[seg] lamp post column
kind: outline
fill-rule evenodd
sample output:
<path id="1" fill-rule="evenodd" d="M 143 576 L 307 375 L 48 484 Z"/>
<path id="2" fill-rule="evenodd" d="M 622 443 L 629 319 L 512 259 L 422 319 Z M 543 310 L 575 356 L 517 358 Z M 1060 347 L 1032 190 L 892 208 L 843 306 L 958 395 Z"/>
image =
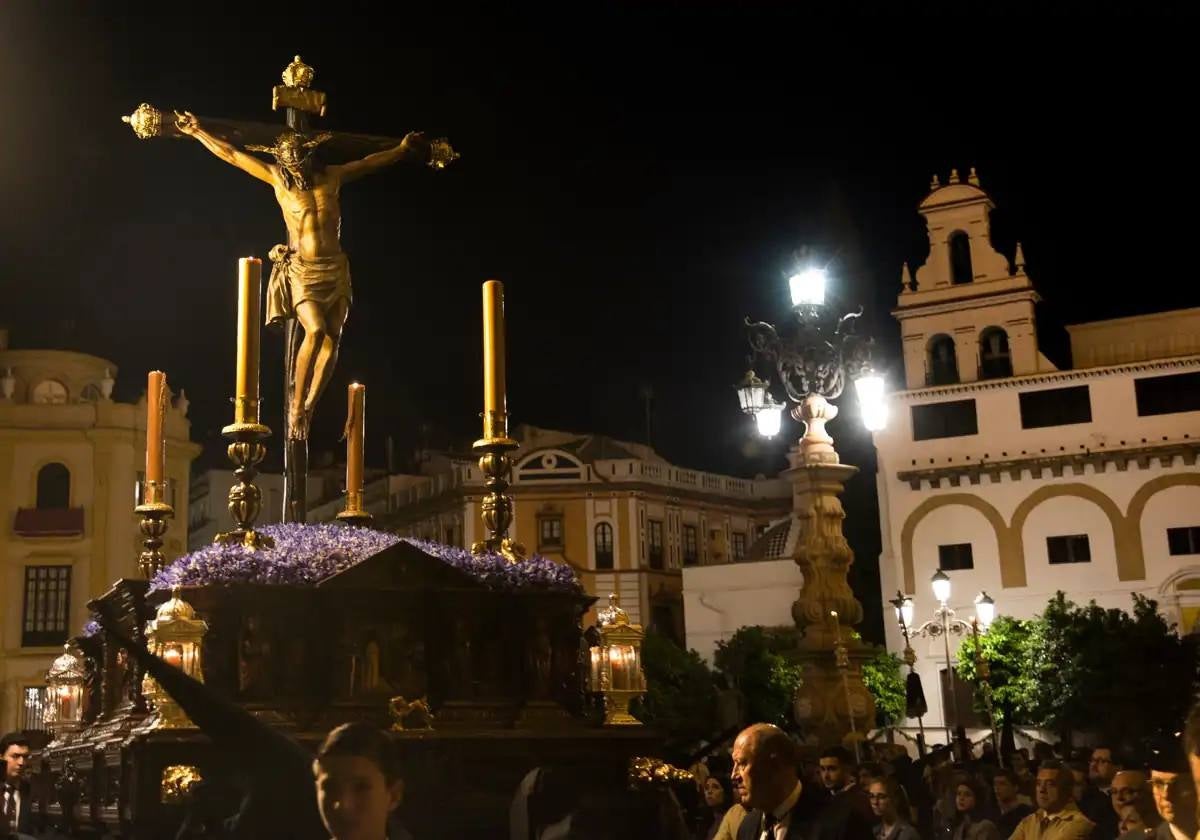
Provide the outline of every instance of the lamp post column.
<path id="1" fill-rule="evenodd" d="M 854 556 L 842 530 L 845 513 L 840 497 L 846 481 L 858 472 L 856 467 L 839 463 L 831 444 L 821 440 L 822 447 L 806 450 L 803 442 L 789 453 L 790 469 L 783 474 L 793 482 L 794 527 L 798 528 L 793 559 L 801 569 L 804 581 L 792 608 L 792 616 L 800 632 L 793 660 L 802 667 L 803 683 L 796 696 L 795 711 L 797 722 L 809 728 L 821 744 L 836 744 L 870 730 L 874 722 L 874 701 L 862 680 L 862 667 L 873 651 L 850 632 L 862 620 L 863 608 L 849 586 L 848 571 Z M 845 669 L 830 668 L 830 653 L 840 642 L 845 651 Z"/>

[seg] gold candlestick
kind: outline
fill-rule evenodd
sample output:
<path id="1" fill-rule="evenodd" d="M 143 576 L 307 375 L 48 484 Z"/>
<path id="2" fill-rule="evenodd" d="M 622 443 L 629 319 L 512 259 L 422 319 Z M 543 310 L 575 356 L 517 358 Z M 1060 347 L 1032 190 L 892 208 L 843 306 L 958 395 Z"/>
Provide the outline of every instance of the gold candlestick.
<path id="1" fill-rule="evenodd" d="M 161 571 L 165 564 L 165 559 L 160 549 L 163 544 L 163 538 L 168 528 L 167 518 L 173 517 L 173 507 L 164 501 L 164 480 L 165 440 L 163 432 L 166 395 L 166 375 L 160 371 L 151 371 L 148 376 L 146 440 L 146 462 L 141 503 L 135 506 L 134 512 L 140 516 L 139 529 L 143 536 L 143 549 L 138 555 L 139 570 L 143 577 L 149 579 Z"/>
<path id="2" fill-rule="evenodd" d="M 483 308 L 484 394 L 483 439 L 507 438 L 505 363 L 505 335 L 503 285 L 499 280 L 488 280 L 483 285 Z"/>
<path id="3" fill-rule="evenodd" d="M 144 502 L 158 502 L 162 500 L 161 495 L 164 467 L 165 440 L 163 432 L 165 405 L 166 379 L 165 373 L 158 371 L 151 371 L 148 375 L 147 402 L 145 481 L 146 487 Z"/>
<path id="4" fill-rule="evenodd" d="M 344 437 L 347 441 L 346 462 L 346 508 L 337 514 L 337 519 L 352 525 L 364 526 L 370 522 L 373 517 L 363 508 L 365 416 L 365 386 L 359 383 L 351 383 L 348 387 L 348 410 Z"/>
<path id="5" fill-rule="evenodd" d="M 257 465 L 265 458 L 266 448 L 262 442 L 272 434 L 269 428 L 259 423 L 234 423 L 223 428 L 222 435 L 231 441 L 227 448 L 228 455 L 234 465 L 238 483 L 231 487 L 228 497 L 228 509 L 237 527 L 231 531 L 217 534 L 214 542 L 222 544 L 243 544 L 247 549 L 269 548 L 275 546 L 272 537 L 253 531 L 253 524 L 261 509 L 261 492 L 252 482 L 257 473 Z"/>
<path id="6" fill-rule="evenodd" d="M 261 312 L 261 261 L 257 257 L 239 258 L 237 353 L 235 402 L 235 423 L 256 424 L 260 421 L 259 406 L 260 330 Z"/>
<path id="7" fill-rule="evenodd" d="M 472 553 L 498 552 L 513 564 L 525 559 L 525 548 L 507 537 L 512 520 L 513 501 L 504 493 L 511 484 L 512 460 L 508 453 L 519 449 L 519 444 L 508 437 L 505 382 L 503 285 L 498 281 L 490 280 L 483 284 L 484 394 L 483 437 L 472 446 L 479 457 L 479 466 L 485 476 L 485 486 L 488 491 L 481 503 L 482 519 L 489 537 L 472 545 Z"/>

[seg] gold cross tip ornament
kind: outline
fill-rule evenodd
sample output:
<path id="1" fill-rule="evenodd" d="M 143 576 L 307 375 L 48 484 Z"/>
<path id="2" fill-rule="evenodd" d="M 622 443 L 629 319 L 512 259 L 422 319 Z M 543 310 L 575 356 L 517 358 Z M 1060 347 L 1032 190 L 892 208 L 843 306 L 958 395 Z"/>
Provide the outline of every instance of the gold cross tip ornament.
<path id="1" fill-rule="evenodd" d="M 450 164 L 461 157 L 453 148 L 446 137 L 434 139 L 430 144 L 428 166 L 436 171 L 442 171 Z"/>

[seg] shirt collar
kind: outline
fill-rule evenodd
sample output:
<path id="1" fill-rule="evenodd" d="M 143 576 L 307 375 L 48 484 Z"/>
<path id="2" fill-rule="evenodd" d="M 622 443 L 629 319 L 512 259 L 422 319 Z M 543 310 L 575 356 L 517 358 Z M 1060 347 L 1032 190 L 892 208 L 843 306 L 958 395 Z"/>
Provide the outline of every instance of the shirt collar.
<path id="1" fill-rule="evenodd" d="M 1073 801 L 1066 804 L 1062 809 L 1055 813 L 1051 814 L 1047 813 L 1044 809 L 1039 808 L 1037 813 L 1040 820 L 1048 820 L 1053 821 L 1069 819 L 1073 819 L 1077 816 L 1082 816 L 1082 813 Z"/>
<path id="2" fill-rule="evenodd" d="M 795 806 L 801 794 L 802 785 L 799 780 L 787 798 L 770 813 L 779 821 L 783 821 Z"/>
<path id="3" fill-rule="evenodd" d="M 1174 840 L 1189 840 L 1188 836 L 1173 823 L 1169 823 L 1169 827 Z"/>

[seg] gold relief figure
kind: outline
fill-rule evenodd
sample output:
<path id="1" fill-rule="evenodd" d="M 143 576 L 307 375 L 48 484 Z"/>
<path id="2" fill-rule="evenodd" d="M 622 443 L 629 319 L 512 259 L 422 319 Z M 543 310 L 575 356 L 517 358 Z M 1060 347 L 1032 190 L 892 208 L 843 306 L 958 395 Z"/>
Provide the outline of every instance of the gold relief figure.
<path id="1" fill-rule="evenodd" d="M 432 152 L 423 134 L 411 131 L 399 145 L 344 164 L 323 166 L 315 159 L 313 152 L 330 134 L 303 134 L 287 129 L 272 146 L 247 146 L 250 150 L 270 153 L 275 163 L 265 162 L 205 130 L 193 113 L 176 111 L 175 125 L 179 132 L 199 140 L 212 154 L 272 187 L 287 229 L 287 245 L 277 245 L 271 252 L 273 267 L 267 291 L 267 323 L 274 323 L 295 317 L 303 329 L 303 337 L 296 354 L 288 415 L 288 437 L 305 440 L 314 409 L 335 368 L 342 330 L 352 302 L 349 262 L 340 245 L 341 216 L 339 194 L 342 185 L 403 160 L 427 162 Z"/>
<path id="2" fill-rule="evenodd" d="M 393 721 L 390 731 L 397 732 L 415 729 L 432 730 L 435 718 L 425 697 L 409 701 L 403 696 L 395 696 L 390 699 L 388 708 Z M 417 725 L 405 725 L 415 723 Z"/>

